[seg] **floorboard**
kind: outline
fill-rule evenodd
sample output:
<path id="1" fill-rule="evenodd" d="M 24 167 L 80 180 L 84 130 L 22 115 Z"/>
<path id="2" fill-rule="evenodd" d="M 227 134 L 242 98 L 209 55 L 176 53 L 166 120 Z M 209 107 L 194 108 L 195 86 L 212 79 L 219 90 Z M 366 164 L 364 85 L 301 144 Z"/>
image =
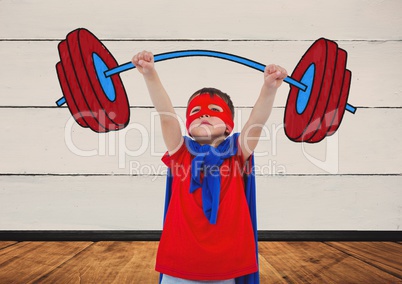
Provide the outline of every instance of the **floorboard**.
<path id="1" fill-rule="evenodd" d="M 154 269 L 158 242 L 149 242 L 101 241 L 99 242 L 0 242 L 0 283 L 113 283 L 118 284 L 123 283 L 158 283 L 159 275 Z M 396 242 L 259 242 L 260 284 L 308 283 L 357 283 L 402 283 L 402 264 L 401 260 L 402 250 L 401 244 Z"/>
<path id="2" fill-rule="evenodd" d="M 2 241 L 4 242 L 0 242 L 0 250 L 7 247 L 11 246 L 17 243 L 18 242 L 12 241 Z"/>
<path id="3" fill-rule="evenodd" d="M 332 247 L 320 242 L 259 242 L 259 248 L 260 254 L 277 270 L 288 283 L 399 283 L 400 279 Z"/>
<path id="4" fill-rule="evenodd" d="M 158 242 L 97 242 L 79 255 L 60 266 L 47 275 L 44 276 L 39 279 L 39 283 L 56 283 L 62 279 L 66 283 L 157 283 L 159 275 L 154 270 L 157 246 Z"/>
<path id="5" fill-rule="evenodd" d="M 399 244 L 395 243 L 383 242 L 329 242 L 328 245 L 338 249 L 364 262 L 368 263 L 397 277 L 402 278 L 402 251 Z"/>
<path id="6" fill-rule="evenodd" d="M 88 242 L 22 242 L 5 248 L 0 251 L 0 283 L 5 283 L 9 284 L 14 283 L 32 283 L 42 276 L 48 274 L 57 267 L 75 256 L 91 244 Z"/>
<path id="7" fill-rule="evenodd" d="M 261 284 L 262 283 L 283 284 L 287 284 L 286 280 L 282 278 L 282 276 L 279 271 L 277 271 L 260 253 L 259 258 L 260 279 Z"/>

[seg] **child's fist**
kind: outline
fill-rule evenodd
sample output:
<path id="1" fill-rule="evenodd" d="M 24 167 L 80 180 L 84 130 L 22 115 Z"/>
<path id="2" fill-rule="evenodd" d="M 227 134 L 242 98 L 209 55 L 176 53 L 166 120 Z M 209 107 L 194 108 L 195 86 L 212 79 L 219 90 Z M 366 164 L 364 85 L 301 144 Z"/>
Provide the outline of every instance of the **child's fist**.
<path id="1" fill-rule="evenodd" d="M 272 88 L 279 88 L 282 83 L 284 78 L 286 78 L 288 74 L 287 73 L 286 69 L 278 65 L 272 64 L 269 65 L 265 67 L 264 76 L 264 83 L 267 87 Z"/>
<path id="2" fill-rule="evenodd" d="M 138 53 L 132 58 L 132 62 L 136 67 L 141 74 L 145 75 L 151 72 L 154 68 L 154 57 L 152 53 L 147 51 L 143 51 Z"/>

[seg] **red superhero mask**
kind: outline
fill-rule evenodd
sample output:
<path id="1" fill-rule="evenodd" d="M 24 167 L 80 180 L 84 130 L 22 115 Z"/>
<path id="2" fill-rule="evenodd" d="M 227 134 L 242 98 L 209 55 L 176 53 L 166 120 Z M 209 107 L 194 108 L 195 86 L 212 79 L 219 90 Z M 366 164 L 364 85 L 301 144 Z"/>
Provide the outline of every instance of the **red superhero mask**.
<path id="1" fill-rule="evenodd" d="M 211 96 L 211 95 L 207 93 L 202 94 L 198 95 L 191 100 L 187 108 L 186 117 L 186 127 L 189 134 L 190 134 L 189 128 L 191 124 L 195 119 L 199 118 L 204 115 L 214 116 L 220 118 L 225 124 L 230 133 L 233 130 L 234 124 L 231 111 L 229 107 L 225 101 L 220 97 L 216 95 Z M 212 110 L 209 107 L 211 104 L 216 105 L 222 108 L 223 112 L 220 112 Z M 200 110 L 193 114 L 190 114 L 191 110 L 196 106 L 200 107 Z"/>

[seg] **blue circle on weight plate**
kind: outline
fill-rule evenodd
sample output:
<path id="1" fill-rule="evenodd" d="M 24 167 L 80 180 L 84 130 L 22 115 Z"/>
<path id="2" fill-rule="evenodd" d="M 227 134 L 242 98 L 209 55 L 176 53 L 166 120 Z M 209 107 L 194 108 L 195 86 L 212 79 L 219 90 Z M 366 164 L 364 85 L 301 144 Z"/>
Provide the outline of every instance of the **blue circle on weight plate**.
<path id="1" fill-rule="evenodd" d="M 296 110 L 298 114 L 302 114 L 304 112 L 308 105 L 314 81 L 315 69 L 315 65 L 311 64 L 307 69 L 303 75 L 300 81 L 300 82 L 306 86 L 306 90 L 304 91 L 300 89 L 298 92 L 296 103 Z"/>
<path id="2" fill-rule="evenodd" d="M 104 92 L 106 96 L 109 101 L 114 102 L 116 99 L 116 95 L 114 86 L 111 78 L 105 76 L 105 71 L 109 70 L 109 69 L 102 59 L 101 59 L 99 55 L 95 53 L 92 54 L 93 62 L 96 71 L 97 77 Z"/>

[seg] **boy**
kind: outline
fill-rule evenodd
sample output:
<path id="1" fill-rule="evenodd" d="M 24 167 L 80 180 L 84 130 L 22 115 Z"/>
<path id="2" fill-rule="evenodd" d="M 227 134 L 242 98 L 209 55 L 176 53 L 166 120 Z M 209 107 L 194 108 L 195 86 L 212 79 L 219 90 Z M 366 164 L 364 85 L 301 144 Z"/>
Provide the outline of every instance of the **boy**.
<path id="1" fill-rule="evenodd" d="M 169 167 L 171 178 L 168 190 L 165 220 L 156 261 L 156 270 L 163 274 L 162 283 L 211 283 L 236 283 L 254 283 L 258 283 L 258 272 L 255 233 L 249 210 L 248 201 L 245 196 L 244 171 L 250 163 L 250 158 L 258 142 L 263 126 L 270 115 L 276 92 L 287 75 L 286 69 L 276 65 L 267 66 L 264 73 L 264 82 L 258 99 L 243 130 L 239 133 L 229 136 L 233 128 L 234 108 L 229 96 L 219 90 L 210 88 L 199 90 L 190 97 L 186 112 L 186 128 L 191 138 L 182 136 L 179 122 L 171 102 L 154 67 L 153 53 L 144 51 L 135 55 L 132 61 L 144 78 L 152 101 L 160 116 L 163 138 L 168 151 L 161 160 Z M 257 276 L 250 281 L 245 279 L 253 274 Z"/>

